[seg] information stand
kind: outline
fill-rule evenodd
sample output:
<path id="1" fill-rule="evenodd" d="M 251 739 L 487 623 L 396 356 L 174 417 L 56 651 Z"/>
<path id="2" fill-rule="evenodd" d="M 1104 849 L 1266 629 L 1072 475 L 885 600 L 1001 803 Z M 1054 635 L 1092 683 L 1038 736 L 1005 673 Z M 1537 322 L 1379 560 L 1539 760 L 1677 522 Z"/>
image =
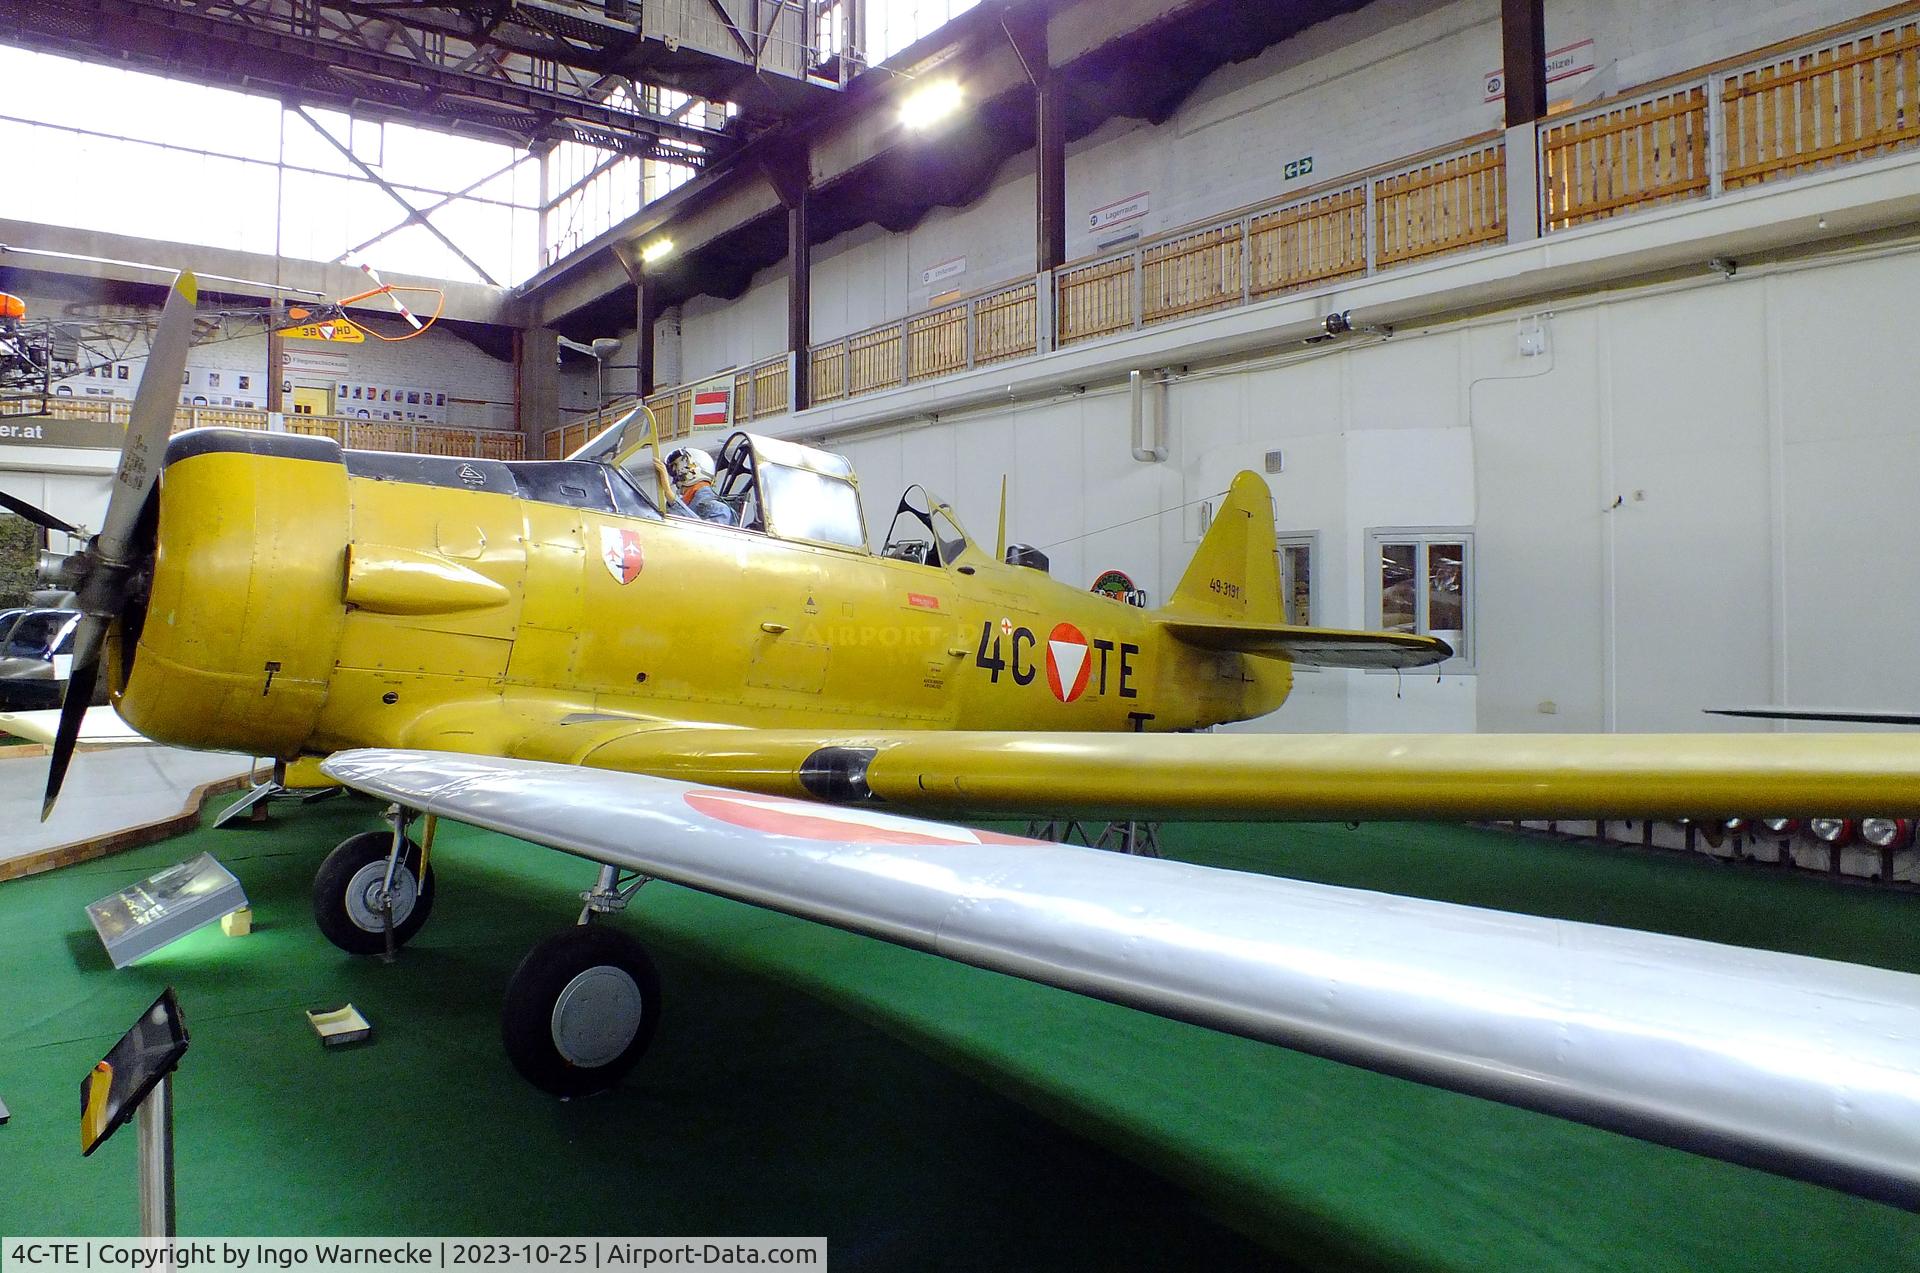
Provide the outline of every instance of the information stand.
<path id="1" fill-rule="evenodd" d="M 189 1040 L 173 988 L 169 986 L 81 1082 L 81 1137 L 83 1156 L 89 1156 L 137 1112 L 141 1235 L 149 1237 L 176 1236 L 173 1180 L 172 1109 L 169 1077 L 186 1052 Z"/>

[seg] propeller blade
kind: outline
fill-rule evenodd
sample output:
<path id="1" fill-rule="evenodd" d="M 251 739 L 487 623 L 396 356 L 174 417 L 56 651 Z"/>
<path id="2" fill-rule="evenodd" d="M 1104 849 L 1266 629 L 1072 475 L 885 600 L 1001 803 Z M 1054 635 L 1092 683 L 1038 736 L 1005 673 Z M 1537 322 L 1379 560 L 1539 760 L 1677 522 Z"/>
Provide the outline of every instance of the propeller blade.
<path id="1" fill-rule="evenodd" d="M 131 534 L 148 494 L 158 476 L 159 465 L 171 431 L 194 328 L 198 281 L 191 271 L 182 271 L 173 284 L 151 342 L 147 361 L 131 411 L 126 440 L 97 543 L 98 555 L 112 565 L 126 565 Z"/>
<path id="2" fill-rule="evenodd" d="M 27 520 L 47 529 L 61 531 L 71 535 L 80 533 L 78 528 L 21 499 L 0 491 L 0 505 Z"/>
<path id="3" fill-rule="evenodd" d="M 82 724 L 91 701 L 99 670 L 100 653 L 107 624 L 106 620 L 88 615 L 82 618 L 75 636 L 73 661 L 63 701 L 54 746 L 51 753 L 47 786 L 40 819 L 44 823 L 52 812 L 67 773 Z"/>
<path id="4" fill-rule="evenodd" d="M 198 281 L 190 271 L 182 271 L 175 280 L 153 335 L 102 527 L 88 548 L 77 591 L 78 604 L 84 615 L 76 631 L 74 656 L 49 767 L 48 783 L 41 819 L 50 816 L 71 761 L 73 751 L 98 678 L 101 653 L 108 630 L 124 608 L 134 574 L 132 533 L 154 484 L 173 424 L 180 384 L 194 333 Z"/>

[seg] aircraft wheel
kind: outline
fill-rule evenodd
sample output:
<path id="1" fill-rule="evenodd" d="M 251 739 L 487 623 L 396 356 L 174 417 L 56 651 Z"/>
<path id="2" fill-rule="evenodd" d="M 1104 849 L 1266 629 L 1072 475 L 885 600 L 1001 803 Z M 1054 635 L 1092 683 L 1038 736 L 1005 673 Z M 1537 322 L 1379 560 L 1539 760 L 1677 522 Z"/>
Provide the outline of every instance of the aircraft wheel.
<path id="1" fill-rule="evenodd" d="M 566 1098 L 610 1089 L 631 1069 L 648 1047 L 658 1026 L 661 998 L 658 973 L 642 945 L 618 931 L 598 924 L 567 929 L 535 946 L 516 969 L 508 985 L 502 1012 L 502 1039 L 512 1065 L 535 1087 Z"/>
<path id="2" fill-rule="evenodd" d="M 377 954 L 386 949 L 380 892 L 385 880 L 387 856 L 392 845 L 392 831 L 369 831 L 346 839 L 328 855 L 314 877 L 313 906 L 317 926 L 330 942 L 351 954 Z M 422 876 L 420 847 L 410 841 L 394 873 L 393 922 L 395 947 L 406 944 L 425 925 L 434 904 L 434 876 L 430 865 Z"/>

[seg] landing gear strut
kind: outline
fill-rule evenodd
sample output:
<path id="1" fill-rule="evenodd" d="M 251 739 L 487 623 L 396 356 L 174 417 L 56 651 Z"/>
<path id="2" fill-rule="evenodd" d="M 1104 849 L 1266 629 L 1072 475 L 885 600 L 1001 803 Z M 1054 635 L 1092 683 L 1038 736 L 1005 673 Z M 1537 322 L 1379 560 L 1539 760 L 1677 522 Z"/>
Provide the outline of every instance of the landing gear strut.
<path id="1" fill-rule="evenodd" d="M 238 824 L 243 819 L 252 825 L 268 822 L 271 802 L 296 799 L 302 804 L 312 804 L 346 795 L 345 787 L 324 787 L 308 790 L 290 788 L 285 785 L 287 769 L 285 762 L 275 760 L 270 779 L 255 784 L 247 794 L 230 805 L 217 816 L 213 824 L 215 830 Z"/>
<path id="2" fill-rule="evenodd" d="M 581 895 L 585 904 L 578 924 L 540 943 L 524 959 L 509 981 L 502 1012 L 502 1039 L 509 1058 L 525 1079 L 543 1090 L 565 1097 L 589 1094 L 616 1085 L 650 1045 L 659 1021 L 661 994 L 658 974 L 644 947 L 619 931 L 589 922 L 597 915 L 618 912 L 648 879 L 644 875 L 625 880 L 615 867 L 603 867 L 596 888 Z"/>
<path id="3" fill-rule="evenodd" d="M 433 907 L 434 877 L 423 847 L 408 835 L 409 812 L 397 809 L 392 812 L 393 831 L 370 831 L 348 838 L 327 856 L 315 876 L 313 891 L 314 917 L 322 933 L 336 946 L 352 954 L 380 954 L 389 958 L 424 927 Z M 425 840 L 431 843 L 431 818 Z"/>

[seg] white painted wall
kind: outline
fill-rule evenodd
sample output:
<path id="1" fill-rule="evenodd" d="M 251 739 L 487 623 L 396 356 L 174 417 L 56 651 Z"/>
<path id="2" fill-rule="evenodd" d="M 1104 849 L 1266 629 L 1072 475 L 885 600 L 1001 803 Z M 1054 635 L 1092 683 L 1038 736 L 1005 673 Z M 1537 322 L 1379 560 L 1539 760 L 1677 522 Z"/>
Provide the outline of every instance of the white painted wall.
<path id="1" fill-rule="evenodd" d="M 657 387 L 696 381 L 716 371 L 745 365 L 786 351 L 786 306 L 785 263 L 760 272 L 744 295 L 729 302 L 710 296 L 695 296 L 679 308 L 679 380 L 665 378 L 665 368 L 657 368 Z M 816 248 L 814 285 L 817 295 L 824 270 Z M 659 348 L 659 324 L 656 328 L 656 355 Z"/>
<path id="2" fill-rule="evenodd" d="M 112 453 L 68 448 L 46 448 L 0 444 L 0 490 L 85 530 L 98 529 L 104 516 L 114 473 Z M 49 530 L 46 544 L 55 552 L 68 553 L 84 547 L 84 539 Z M 58 471 L 47 471 L 43 466 L 54 466 Z"/>
<path id="3" fill-rule="evenodd" d="M 1502 105 L 1485 101 L 1484 78 L 1501 64 L 1498 0 L 1378 0 L 1360 11 L 1322 23 L 1244 63 L 1220 68 L 1161 126 L 1118 118 L 1070 147 L 1067 166 L 1067 251 L 1070 259 L 1091 255 L 1130 229 L 1148 237 L 1502 126 Z M 937 209 L 912 231 L 896 235 L 868 225 L 813 249 L 812 333 L 818 343 L 925 309 L 934 293 L 975 291 L 1015 280 L 1033 270 L 1033 164 L 1030 150 L 1007 163 L 986 195 L 966 209 Z M 1884 7 L 1873 0 L 1793 0 L 1787 3 L 1733 4 L 1699 0 L 1550 0 L 1545 9 L 1549 49 L 1593 39 L 1596 69 L 1592 76 L 1553 86 L 1552 99 L 1587 100 L 1858 17 Z M 784 267 L 763 271 L 738 301 L 695 298 L 683 313 L 681 381 L 784 352 Z M 1145 217 L 1096 234 L 1088 227 L 1091 210 L 1144 191 L 1151 202 Z M 965 257 L 966 272 L 930 286 L 922 281 L 925 269 Z M 1310 155 L 1312 174 L 1288 181 L 1285 164 Z"/>
<path id="4" fill-rule="evenodd" d="M 1702 707 L 1760 703 L 1920 705 L 1920 668 L 1908 654 L 1920 620 L 1920 521 L 1912 514 L 1920 484 L 1920 361 L 1911 356 L 1911 297 L 1920 294 L 1920 249 L 1888 249 L 1870 259 L 1836 258 L 1567 303 L 1544 318 L 1549 352 L 1522 358 L 1515 314 L 1318 352 L 1308 350 L 1211 369 L 1170 388 L 1171 456 L 1165 465 L 1131 459 L 1127 395 L 1118 387 L 835 441 L 859 467 L 877 541 L 902 483 L 915 479 L 949 495 L 979 539 L 992 539 L 1001 473 L 1009 473 L 1010 538 L 1046 549 L 1056 577 L 1081 586 L 1116 566 L 1163 602 L 1190 557 L 1197 527 L 1192 505 L 1222 492 L 1233 473 L 1280 449 L 1285 468 L 1268 477 L 1281 531 L 1318 535 L 1317 619 L 1332 626 L 1367 627 L 1367 531 L 1380 527 L 1467 526 L 1475 533 L 1475 671 L 1444 676 L 1301 671 L 1294 699 L 1257 728 L 1308 730 L 1683 730 L 1763 727 L 1702 716 Z"/>

